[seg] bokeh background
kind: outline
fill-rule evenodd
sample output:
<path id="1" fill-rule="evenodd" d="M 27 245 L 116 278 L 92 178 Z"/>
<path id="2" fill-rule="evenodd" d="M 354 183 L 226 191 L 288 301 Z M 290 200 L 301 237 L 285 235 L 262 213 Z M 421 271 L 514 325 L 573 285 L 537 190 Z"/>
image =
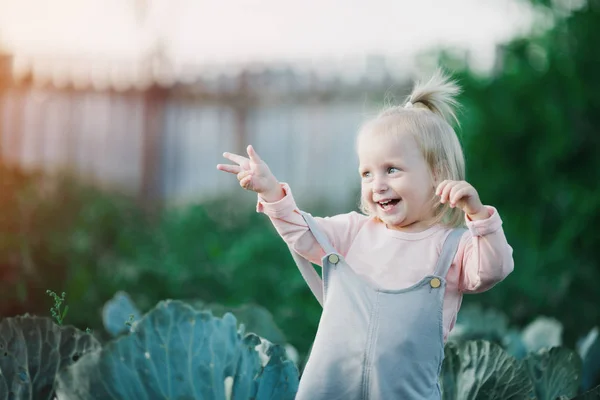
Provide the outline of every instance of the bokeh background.
<path id="1" fill-rule="evenodd" d="M 303 355 L 309 350 L 321 309 L 301 278 L 284 242 L 277 236 L 266 216 L 256 213 L 256 196 L 240 189 L 235 178 L 215 169 L 224 151 L 241 152 L 252 143 L 277 176 L 291 185 L 302 209 L 320 216 L 357 210 L 359 182 L 353 139 L 359 125 L 386 103 L 403 101 L 414 79 L 427 76 L 439 65 L 456 77 L 463 86 L 460 137 L 466 151 L 468 180 L 477 188 L 484 203 L 497 207 L 504 221 L 504 230 L 514 250 L 515 272 L 490 292 L 465 298 L 464 304 L 479 304 L 505 313 L 515 328 L 543 314 L 564 324 L 564 343 L 570 346 L 600 322 L 600 191 L 600 0 L 439 0 L 405 1 L 380 0 L 280 2 L 273 0 L 233 0 L 206 2 L 190 0 L 0 0 L 0 317 L 29 313 L 48 316 L 53 302 L 45 291 L 65 292 L 69 311 L 64 322 L 102 334 L 101 308 L 119 290 L 127 291 L 144 312 L 163 299 L 180 299 L 238 307 L 252 303 L 268 309 L 286 339 Z"/>

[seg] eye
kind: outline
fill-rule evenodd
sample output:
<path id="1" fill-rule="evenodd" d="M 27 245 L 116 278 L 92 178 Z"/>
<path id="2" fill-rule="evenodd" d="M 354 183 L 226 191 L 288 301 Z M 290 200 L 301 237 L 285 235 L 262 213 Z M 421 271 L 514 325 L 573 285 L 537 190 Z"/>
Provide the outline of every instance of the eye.
<path id="1" fill-rule="evenodd" d="M 387 173 L 390 174 L 396 172 L 400 172 L 400 169 L 395 167 L 390 167 L 387 169 Z"/>
<path id="2" fill-rule="evenodd" d="M 365 178 L 369 178 L 371 175 L 372 174 L 368 171 L 363 171 L 361 174 L 362 177 Z"/>

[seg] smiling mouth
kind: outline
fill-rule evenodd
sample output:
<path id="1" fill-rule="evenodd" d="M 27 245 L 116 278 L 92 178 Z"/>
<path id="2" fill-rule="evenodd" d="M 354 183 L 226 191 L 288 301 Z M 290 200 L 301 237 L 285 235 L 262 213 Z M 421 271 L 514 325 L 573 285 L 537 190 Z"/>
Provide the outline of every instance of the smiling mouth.
<path id="1" fill-rule="evenodd" d="M 377 202 L 378 206 L 385 211 L 387 211 L 389 210 L 399 203 L 400 199 L 395 199 L 391 200 L 387 200 L 382 202 Z"/>

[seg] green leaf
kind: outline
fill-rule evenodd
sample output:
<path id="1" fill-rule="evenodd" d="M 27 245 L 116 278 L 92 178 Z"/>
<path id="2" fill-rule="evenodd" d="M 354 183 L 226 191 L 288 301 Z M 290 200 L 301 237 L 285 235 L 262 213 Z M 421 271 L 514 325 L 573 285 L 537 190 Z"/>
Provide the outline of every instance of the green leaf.
<path id="1" fill-rule="evenodd" d="M 270 312 L 264 307 L 254 304 L 247 304 L 237 307 L 228 307 L 214 303 L 201 305 L 200 309 L 210 310 L 216 316 L 221 316 L 227 313 L 231 313 L 235 315 L 238 322 L 244 325 L 245 331 L 253 333 L 273 343 L 280 344 L 285 344 L 287 341 L 284 334 L 275 322 Z"/>
<path id="2" fill-rule="evenodd" d="M 538 317 L 525 327 L 522 332 L 522 339 L 529 353 L 536 352 L 544 348 L 559 347 L 562 343 L 562 334 L 563 328 L 561 323 L 555 319 L 546 317 Z"/>
<path id="3" fill-rule="evenodd" d="M 479 341 L 469 341 L 462 344 L 448 343 L 445 347 L 445 356 L 440 379 L 444 400 L 506 400 L 529 399 L 533 397 L 533 387 L 524 365 L 509 355 L 498 345 L 490 342 L 478 340 Z"/>
<path id="4" fill-rule="evenodd" d="M 536 353 L 529 354 L 523 361 L 529 374 L 530 378 L 534 385 L 537 400 L 553 400 L 561 396 L 566 396 L 569 398 L 577 394 L 581 378 L 582 363 L 578 354 L 571 350 L 564 347 L 556 347 L 549 349 L 543 349 Z"/>
<path id="5" fill-rule="evenodd" d="M 456 324 L 449 336 L 448 340 L 455 342 L 474 340 L 485 340 L 497 343 L 501 342 L 506 334 L 508 329 L 508 319 L 506 315 L 499 311 L 494 309 L 483 309 L 479 304 L 472 304 L 463 307 L 458 315 Z"/>
<path id="6" fill-rule="evenodd" d="M 598 386 L 594 388 L 571 399 L 572 400 L 596 400 L 600 399 L 600 386 Z"/>
<path id="7" fill-rule="evenodd" d="M 71 326 L 58 326 L 49 318 L 22 316 L 13 318 L 7 318 L 0 321 L 0 399 L 34 399 L 38 400 L 53 399 L 56 374 L 59 370 L 72 364 L 85 354 L 99 348 L 100 344 L 94 337 Z"/>
<path id="8" fill-rule="evenodd" d="M 515 329 L 510 329 L 502 339 L 502 345 L 506 352 L 510 355 L 516 358 L 517 360 L 521 360 L 527 356 L 528 350 L 525 344 L 519 331 Z"/>
<path id="9" fill-rule="evenodd" d="M 69 308 L 69 307 L 70 306 L 66 305 L 61 315 L 61 322 L 64 322 L 64 320 L 68 312 Z"/>
<path id="10" fill-rule="evenodd" d="M 128 322 L 133 314 L 133 320 L 136 321 L 140 319 L 141 314 L 140 312 L 128 294 L 120 291 L 115 294 L 112 299 L 106 302 L 102 310 L 102 319 L 105 330 L 112 336 L 115 337 L 130 330 L 130 326 L 126 325 L 126 322 Z"/>
<path id="11" fill-rule="evenodd" d="M 598 327 L 595 327 L 582 339 L 578 342 L 577 346 L 578 352 L 583 361 L 583 373 L 581 387 L 583 391 L 588 390 L 600 381 L 600 336 Z"/>
<path id="12" fill-rule="evenodd" d="M 89 354 L 61 373 L 58 379 L 57 395 L 82 400 L 101 398 L 120 399 L 151 398 L 188 399 L 224 399 L 227 391 L 227 379 L 234 378 L 233 387 L 237 399 L 293 399 L 297 390 L 298 372 L 293 363 L 280 357 L 284 350 L 278 345 L 266 345 L 269 360 L 265 366 L 256 360 L 262 359 L 255 348 L 261 342 L 260 338 L 250 334 L 243 339 L 237 329 L 237 320 L 229 312 L 221 318 L 214 317 L 210 312 L 200 311 L 181 301 L 163 301 L 134 324 L 130 333 L 110 342 L 101 349 Z M 254 396 L 264 384 L 269 397 Z"/>
<path id="13" fill-rule="evenodd" d="M 265 352 L 268 357 L 268 362 L 260 372 L 257 378 L 258 385 L 256 394 L 252 398 L 267 400 L 268 399 L 294 400 L 298 387 L 298 374 L 297 370 L 291 361 L 286 359 L 286 353 L 283 347 L 266 343 L 266 350 Z"/>
<path id="14" fill-rule="evenodd" d="M 457 400 L 458 387 L 458 378 L 461 372 L 461 361 L 459 351 L 459 345 L 451 342 L 450 342 L 445 345 L 444 352 L 444 359 L 442 369 L 440 376 L 440 384 L 442 391 L 444 400 Z"/>

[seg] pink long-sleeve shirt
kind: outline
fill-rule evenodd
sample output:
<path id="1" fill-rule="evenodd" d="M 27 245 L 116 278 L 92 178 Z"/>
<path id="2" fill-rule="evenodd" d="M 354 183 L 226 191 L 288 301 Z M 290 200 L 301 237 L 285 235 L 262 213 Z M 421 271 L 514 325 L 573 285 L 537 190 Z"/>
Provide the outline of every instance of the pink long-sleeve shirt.
<path id="1" fill-rule="evenodd" d="M 314 217 L 322 231 L 356 274 L 378 287 L 386 289 L 402 289 L 417 283 L 425 276 L 433 273 L 445 239 L 451 229 L 437 224 L 419 233 L 408 233 L 387 228 L 381 221 L 355 212 L 325 218 Z M 513 271 L 512 249 L 503 232 L 501 219 L 494 207 L 486 206 L 490 215 L 487 219 L 472 221 L 466 218 L 467 231 L 463 234 L 455 257 L 446 277 L 447 284 L 444 299 L 443 320 L 445 341 L 454 326 L 464 293 L 477 293 L 490 289 Z M 316 265 L 322 266 L 321 260 L 325 253 L 310 232 L 304 219 L 300 214 L 290 188 L 286 183 L 281 183 L 286 196 L 277 202 L 267 203 L 258 195 L 257 211 L 268 215 L 278 233 L 296 252 Z"/>

